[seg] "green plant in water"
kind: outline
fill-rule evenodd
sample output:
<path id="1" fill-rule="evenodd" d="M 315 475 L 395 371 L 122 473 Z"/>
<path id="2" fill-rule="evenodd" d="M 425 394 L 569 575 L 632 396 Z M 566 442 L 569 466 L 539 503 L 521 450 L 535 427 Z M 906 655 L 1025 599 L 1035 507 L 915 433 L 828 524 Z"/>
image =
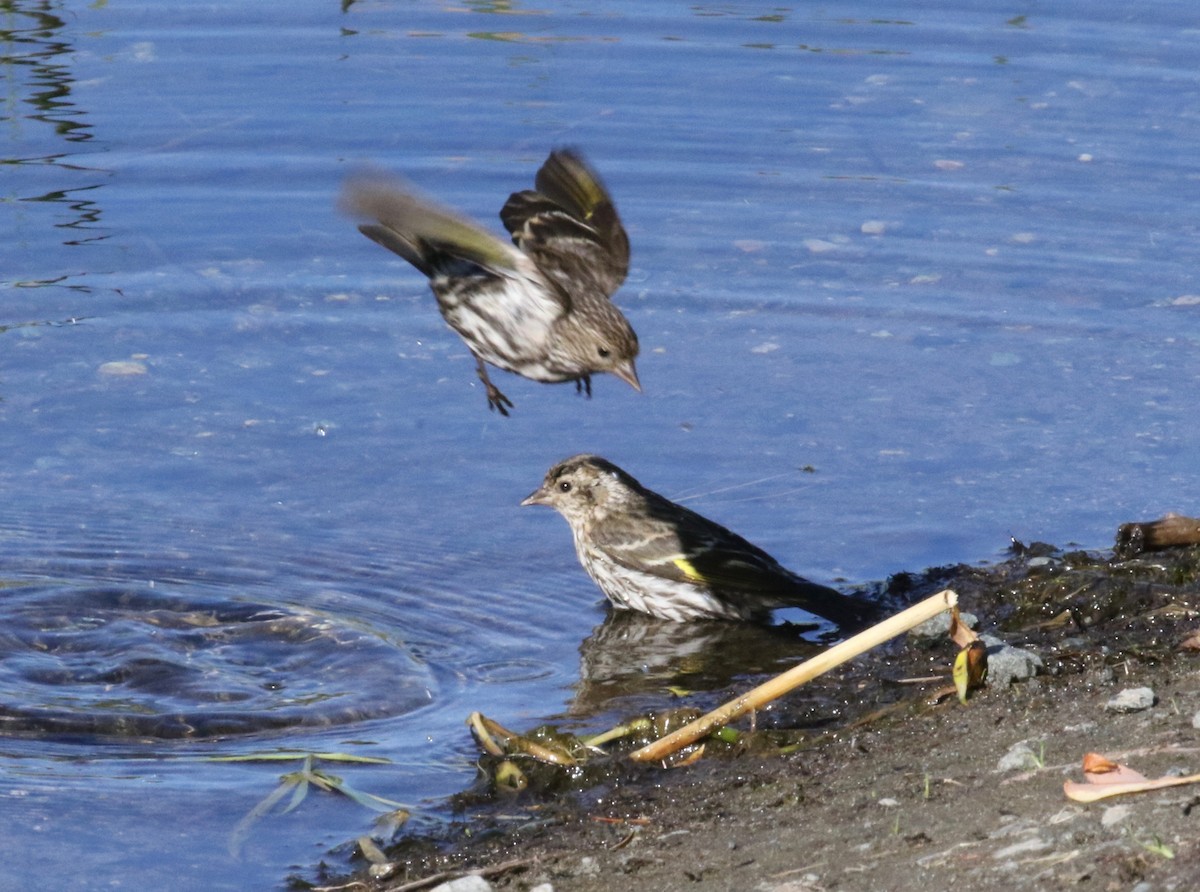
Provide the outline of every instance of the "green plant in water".
<path id="1" fill-rule="evenodd" d="M 390 760 L 336 753 L 272 753 L 255 755 L 214 757 L 209 761 L 233 762 L 288 761 L 303 760 L 299 770 L 282 775 L 278 786 L 258 803 L 238 824 L 231 834 L 229 849 L 232 855 L 238 857 L 252 826 L 267 814 L 290 793 L 290 799 L 279 814 L 285 814 L 295 809 L 304 801 L 312 787 L 328 792 L 338 793 L 373 811 L 389 814 L 394 824 L 402 824 L 410 814 L 408 808 L 401 803 L 355 789 L 342 778 L 315 766 L 315 760 L 364 764 L 388 764 Z"/>

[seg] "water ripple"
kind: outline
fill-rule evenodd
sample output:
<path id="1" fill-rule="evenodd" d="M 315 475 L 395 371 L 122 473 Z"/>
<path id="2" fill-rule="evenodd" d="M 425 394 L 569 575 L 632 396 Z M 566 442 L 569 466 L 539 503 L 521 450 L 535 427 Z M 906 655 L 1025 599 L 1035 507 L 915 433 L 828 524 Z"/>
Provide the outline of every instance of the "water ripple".
<path id="1" fill-rule="evenodd" d="M 305 609 L 186 585 L 150 583 L 107 585 L 56 582 L 12 584 L 0 609 L 0 734 L 98 735 L 143 738 L 209 738 L 291 728 L 331 726 L 403 714 L 427 705 L 434 697 L 431 673 L 405 649 L 360 623 L 326 611 Z"/>

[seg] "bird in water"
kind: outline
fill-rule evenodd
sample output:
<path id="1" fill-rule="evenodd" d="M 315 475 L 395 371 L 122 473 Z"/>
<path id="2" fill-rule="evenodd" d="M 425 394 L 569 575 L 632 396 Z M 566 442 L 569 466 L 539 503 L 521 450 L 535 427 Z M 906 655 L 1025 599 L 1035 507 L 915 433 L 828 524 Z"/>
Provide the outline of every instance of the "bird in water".
<path id="1" fill-rule="evenodd" d="M 775 608 L 794 605 L 846 628 L 860 628 L 877 619 L 878 606 L 812 582 L 786 569 L 767 553 L 726 528 L 650 490 L 613 463 L 595 455 L 576 455 L 551 467 L 539 488 L 522 501 L 521 505 L 547 505 L 557 510 L 570 525 L 579 561 L 615 607 L 639 611 L 667 620 L 720 619 L 764 621 Z"/>
<path id="2" fill-rule="evenodd" d="M 506 415 L 513 404 L 489 379 L 488 364 L 542 383 L 572 381 L 591 397 L 591 375 L 608 372 L 641 390 L 635 366 L 639 342 L 630 324 L 610 298 L 625 279 L 629 265 L 629 241 L 608 191 L 578 150 L 568 148 L 553 150 L 535 176 L 535 189 L 512 193 L 499 214 L 511 237 L 511 244 L 458 213 L 418 194 L 401 181 L 365 173 L 351 178 L 346 184 L 341 207 L 351 214 L 376 221 L 358 226 L 364 235 L 408 261 L 428 279 L 445 321 L 462 337 L 476 359 L 478 376 L 486 389 L 489 408 Z"/>

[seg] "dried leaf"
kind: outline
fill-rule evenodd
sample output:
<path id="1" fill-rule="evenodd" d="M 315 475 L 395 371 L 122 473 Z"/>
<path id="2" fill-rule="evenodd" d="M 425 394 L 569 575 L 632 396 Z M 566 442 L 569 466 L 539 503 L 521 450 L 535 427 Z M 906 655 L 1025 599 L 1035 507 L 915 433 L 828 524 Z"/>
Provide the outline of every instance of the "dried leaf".
<path id="1" fill-rule="evenodd" d="M 958 652 L 953 666 L 952 677 L 960 702 L 966 704 L 969 692 L 982 686 L 987 674 L 987 659 L 986 648 L 982 641 L 974 640 Z"/>
<path id="2" fill-rule="evenodd" d="M 961 648 L 966 648 L 974 642 L 979 640 L 978 634 L 964 624 L 961 619 L 957 606 L 951 610 L 951 621 L 948 633 L 950 638 Z"/>
<path id="3" fill-rule="evenodd" d="M 1148 780 L 1145 776 L 1136 771 L 1118 763 L 1114 762 L 1099 754 L 1089 753 L 1084 758 L 1084 770 L 1087 781 L 1092 784 L 1143 783 Z"/>
<path id="4" fill-rule="evenodd" d="M 1146 791 L 1168 787 L 1200 782 L 1200 774 L 1183 777 L 1163 777 L 1150 781 L 1138 772 L 1095 753 L 1088 753 L 1084 758 L 1085 783 L 1070 781 L 1064 782 L 1064 793 L 1070 799 L 1082 802 L 1089 802 L 1113 796 Z"/>
<path id="5" fill-rule="evenodd" d="M 1102 774 L 1116 771 L 1121 766 L 1098 753 L 1090 752 L 1083 757 L 1083 769 L 1086 774 Z"/>

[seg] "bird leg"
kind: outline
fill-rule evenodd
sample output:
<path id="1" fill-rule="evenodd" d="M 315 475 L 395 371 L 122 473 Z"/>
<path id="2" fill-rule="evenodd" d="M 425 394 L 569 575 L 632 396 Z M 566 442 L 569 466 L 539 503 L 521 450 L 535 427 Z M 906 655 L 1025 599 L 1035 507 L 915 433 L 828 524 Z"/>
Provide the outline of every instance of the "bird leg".
<path id="1" fill-rule="evenodd" d="M 583 375 L 574 379 L 576 384 L 576 390 L 577 394 L 582 392 L 586 393 L 587 398 L 591 399 L 592 393 L 591 383 L 589 375 Z"/>
<path id="2" fill-rule="evenodd" d="M 508 398 L 490 381 L 484 361 L 477 356 L 477 374 L 480 380 L 485 386 L 487 394 L 489 410 L 498 410 L 502 416 L 509 416 L 508 408 L 514 407 L 512 401 Z"/>

